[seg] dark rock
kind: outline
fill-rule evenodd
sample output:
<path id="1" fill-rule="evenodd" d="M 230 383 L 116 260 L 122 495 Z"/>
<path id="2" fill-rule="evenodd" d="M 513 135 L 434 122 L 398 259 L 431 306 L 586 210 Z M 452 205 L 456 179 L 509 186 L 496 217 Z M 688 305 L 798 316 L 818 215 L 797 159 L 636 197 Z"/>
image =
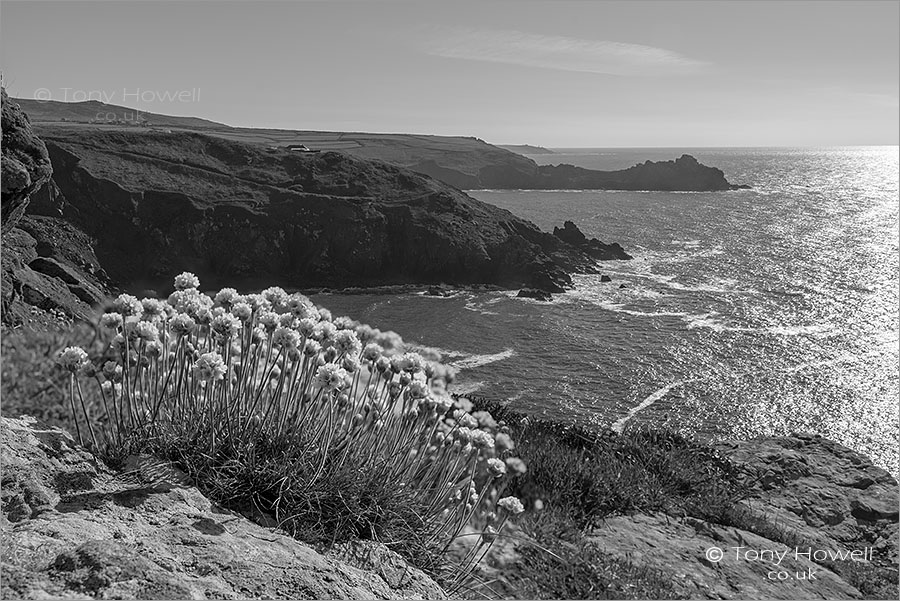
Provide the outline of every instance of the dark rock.
<path id="1" fill-rule="evenodd" d="M 41 140 L 34 135 L 28 118 L 18 105 L 9 99 L 5 89 L 0 89 L 2 97 L 2 158 L 0 158 L 0 179 L 2 186 L 0 193 L 0 226 L 4 233 L 15 226 L 25 212 L 30 196 L 48 181 L 52 173 L 52 168 L 46 147 Z"/>
<path id="2" fill-rule="evenodd" d="M 609 276 L 604 274 L 604 275 L 601 276 L 600 281 L 603 282 L 611 282 L 612 280 L 613 279 Z"/>
<path id="3" fill-rule="evenodd" d="M 621 171 L 597 171 L 565 164 L 549 166 L 540 166 L 535 180 L 528 187 L 534 189 L 595 189 L 628 190 L 691 191 L 723 191 L 747 187 L 729 184 L 721 170 L 703 165 L 690 155 L 683 155 L 674 161 L 646 162 Z"/>
<path id="4" fill-rule="evenodd" d="M 580 250 L 595 259 L 600 260 L 628 260 L 633 258 L 617 243 L 607 244 L 595 238 L 589 239 L 584 235 L 574 222 L 566 220 L 563 228 L 554 227 L 553 235 Z"/>
<path id="5" fill-rule="evenodd" d="M 447 297 L 452 295 L 456 292 L 453 288 L 445 285 L 439 285 L 435 286 L 430 286 L 425 290 L 425 294 L 430 296 Z"/>
<path id="6" fill-rule="evenodd" d="M 619 287 L 619 289 L 623 289 L 627 287 L 626 284 L 620 284 Z"/>
<path id="7" fill-rule="evenodd" d="M 517 293 L 517 297 L 522 298 L 531 298 L 543 301 L 547 301 L 552 300 L 552 294 L 543 290 L 531 288 L 523 288 Z"/>

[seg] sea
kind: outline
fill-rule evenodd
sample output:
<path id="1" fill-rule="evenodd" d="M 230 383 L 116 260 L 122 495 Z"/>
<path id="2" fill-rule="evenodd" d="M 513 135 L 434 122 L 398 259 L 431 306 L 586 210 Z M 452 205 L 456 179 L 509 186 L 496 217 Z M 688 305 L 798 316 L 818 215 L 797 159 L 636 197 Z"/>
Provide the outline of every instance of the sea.
<path id="1" fill-rule="evenodd" d="M 599 263 L 602 275 L 574 276 L 575 288 L 546 302 L 516 298 L 516 291 L 461 292 L 446 298 L 415 293 L 363 295 L 322 294 L 313 298 L 337 314 L 345 314 L 379 328 L 398 332 L 406 341 L 434 349 L 459 370 L 455 390 L 508 402 L 515 408 L 535 416 L 625 430 L 646 425 L 663 426 L 710 441 L 811 431 L 864 453 L 896 476 L 900 470 L 900 273 L 900 204 L 898 146 L 811 148 L 555 149 L 555 154 L 528 155 L 540 164 L 566 163 L 594 169 L 622 169 L 647 160 L 671 160 L 685 153 L 722 170 L 730 182 L 751 185 L 751 190 L 697 193 L 602 191 L 468 191 L 474 198 L 506 209 L 548 231 L 571 219 L 590 237 L 621 244 L 634 259 Z"/>

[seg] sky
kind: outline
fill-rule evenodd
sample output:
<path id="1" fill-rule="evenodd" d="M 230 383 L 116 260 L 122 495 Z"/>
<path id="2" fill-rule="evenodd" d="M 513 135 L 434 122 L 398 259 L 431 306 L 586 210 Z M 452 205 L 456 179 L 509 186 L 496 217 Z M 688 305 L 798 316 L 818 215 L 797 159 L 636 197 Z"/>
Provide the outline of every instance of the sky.
<path id="1" fill-rule="evenodd" d="M 321 130 L 424 133 L 475 136 L 497 144 L 532 144 L 550 147 L 799 146 L 899 144 L 900 1 L 737 2 L 478 1 L 180 2 L 53 2 L 4 0 L 0 6 L 0 63 L 4 84 L 11 96 L 69 101 L 90 98 L 157 113 L 202 117 L 236 126 Z"/>

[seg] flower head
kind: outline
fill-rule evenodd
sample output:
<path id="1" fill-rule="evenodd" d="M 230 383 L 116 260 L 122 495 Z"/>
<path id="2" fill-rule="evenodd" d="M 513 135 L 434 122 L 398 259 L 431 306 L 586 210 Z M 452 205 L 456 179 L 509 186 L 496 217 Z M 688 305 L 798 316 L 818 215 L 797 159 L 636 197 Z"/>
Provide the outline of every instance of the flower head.
<path id="1" fill-rule="evenodd" d="M 241 330 L 242 325 L 238 318 L 229 313 L 224 313 L 213 318 L 210 324 L 212 331 L 224 340 L 229 340 L 235 336 Z"/>
<path id="2" fill-rule="evenodd" d="M 78 372 L 88 360 L 88 355 L 82 348 L 73 346 L 64 349 L 60 354 L 58 358 L 58 363 L 65 369 L 73 373 Z"/>
<path id="3" fill-rule="evenodd" d="M 376 361 L 383 356 L 384 349 L 380 345 L 373 343 L 368 343 L 363 351 L 363 359 L 367 361 Z"/>
<path id="4" fill-rule="evenodd" d="M 253 310 L 249 303 L 243 302 L 238 302 L 233 305 L 231 309 L 232 314 L 236 317 L 243 322 L 247 322 L 252 316 Z"/>
<path id="5" fill-rule="evenodd" d="M 501 499 L 497 502 L 497 506 L 502 508 L 514 515 L 518 514 L 524 511 L 524 506 L 518 498 L 513 496 L 509 496 Z"/>
<path id="6" fill-rule="evenodd" d="M 346 370 L 331 363 L 318 367 L 315 379 L 315 385 L 328 391 L 338 390 L 344 387 L 348 375 Z"/>
<path id="7" fill-rule="evenodd" d="M 510 457 L 506 459 L 505 464 L 509 471 L 517 475 L 521 475 L 527 472 L 527 467 L 525 463 L 522 459 L 517 457 Z"/>
<path id="8" fill-rule="evenodd" d="M 487 460 L 487 467 L 489 472 L 492 476 L 496 478 L 505 475 L 507 470 L 506 465 L 502 460 L 495 458 L 491 458 Z"/>
<path id="9" fill-rule="evenodd" d="M 294 330 L 288 327 L 280 326 L 273 331 L 272 341 L 274 345 L 288 349 L 296 348 L 300 342 L 300 335 Z"/>
<path id="10" fill-rule="evenodd" d="M 184 313 L 179 313 L 172 318 L 169 322 L 169 327 L 172 332 L 178 336 L 185 336 L 190 334 L 196 328 L 196 324 L 193 318 Z"/>
<path id="11" fill-rule="evenodd" d="M 359 340 L 355 331 L 348 329 L 338 330 L 334 337 L 335 348 L 341 353 L 355 356 L 359 354 L 362 348 L 362 344 Z"/>
<path id="12" fill-rule="evenodd" d="M 115 329 L 122 326 L 124 322 L 123 316 L 119 313 L 116 312 L 104 313 L 100 318 L 100 326 L 111 329 Z"/>
<path id="13" fill-rule="evenodd" d="M 239 295 L 236 289 L 232 288 L 222 288 L 214 297 L 214 302 L 218 305 L 228 308 L 233 304 Z"/>
<path id="14" fill-rule="evenodd" d="M 175 277 L 174 282 L 174 286 L 176 290 L 186 290 L 199 288 L 200 282 L 197 276 L 190 272 L 184 272 Z"/>
<path id="15" fill-rule="evenodd" d="M 113 303 L 114 309 L 124 317 L 135 316 L 140 317 L 143 311 L 143 307 L 140 301 L 134 296 L 126 294 L 122 294 L 117 297 Z"/>
<path id="16" fill-rule="evenodd" d="M 153 298 L 145 298 L 141 300 L 144 319 L 151 319 L 162 316 L 165 312 L 165 305 L 161 300 Z"/>
<path id="17" fill-rule="evenodd" d="M 136 337 L 147 342 L 158 340 L 159 334 L 157 327 L 153 323 L 145 321 L 135 322 L 133 328 L 133 332 Z"/>
<path id="18" fill-rule="evenodd" d="M 220 354 L 216 352 L 208 352 L 199 357 L 192 367 L 192 372 L 195 377 L 203 383 L 223 379 L 227 371 L 227 369 Z"/>

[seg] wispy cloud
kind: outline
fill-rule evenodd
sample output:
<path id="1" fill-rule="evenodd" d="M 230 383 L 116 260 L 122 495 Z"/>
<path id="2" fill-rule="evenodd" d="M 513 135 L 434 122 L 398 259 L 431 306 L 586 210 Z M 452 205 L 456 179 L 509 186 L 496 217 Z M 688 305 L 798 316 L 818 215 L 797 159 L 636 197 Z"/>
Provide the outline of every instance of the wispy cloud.
<path id="1" fill-rule="evenodd" d="M 430 55 L 450 58 L 509 64 L 568 71 L 626 76 L 648 76 L 690 74 L 703 70 L 709 63 L 692 59 L 666 49 L 645 45 L 546 35 L 507 30 L 454 29 L 431 32 L 425 50 Z"/>

